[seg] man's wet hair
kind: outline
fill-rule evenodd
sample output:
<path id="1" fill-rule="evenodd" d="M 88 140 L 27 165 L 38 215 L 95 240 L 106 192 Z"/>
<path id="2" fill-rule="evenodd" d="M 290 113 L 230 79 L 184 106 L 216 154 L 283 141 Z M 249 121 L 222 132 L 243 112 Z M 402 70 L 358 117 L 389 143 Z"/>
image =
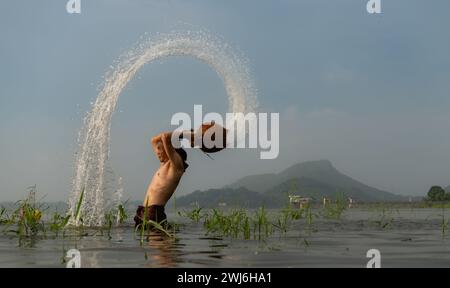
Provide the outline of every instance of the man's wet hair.
<path id="1" fill-rule="evenodd" d="M 186 151 L 182 148 L 175 148 L 175 151 L 179 154 L 183 161 L 184 170 L 186 170 L 186 169 L 189 165 L 185 162 L 187 159 L 187 155 Z"/>

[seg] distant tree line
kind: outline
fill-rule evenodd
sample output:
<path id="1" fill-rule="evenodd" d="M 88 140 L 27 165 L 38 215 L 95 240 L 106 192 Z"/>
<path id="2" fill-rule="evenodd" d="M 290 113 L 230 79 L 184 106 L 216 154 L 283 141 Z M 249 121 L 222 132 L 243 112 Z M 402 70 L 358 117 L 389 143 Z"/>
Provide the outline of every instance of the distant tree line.
<path id="1" fill-rule="evenodd" d="M 438 186 L 432 186 L 429 190 L 427 194 L 427 200 L 430 201 L 437 201 L 441 202 L 446 201 L 450 201 L 450 192 L 446 192 L 442 187 Z"/>

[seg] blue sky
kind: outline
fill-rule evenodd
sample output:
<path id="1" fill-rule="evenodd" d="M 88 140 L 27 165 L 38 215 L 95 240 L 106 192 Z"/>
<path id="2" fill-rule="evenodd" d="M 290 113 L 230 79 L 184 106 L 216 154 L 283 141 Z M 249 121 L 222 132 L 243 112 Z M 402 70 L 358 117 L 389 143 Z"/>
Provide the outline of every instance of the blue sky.
<path id="1" fill-rule="evenodd" d="M 450 2 L 445 0 L 425 1 L 398 0 L 382 2 L 382 15 L 369 15 L 365 9 L 365 0 L 240 1 L 146 0 L 109 0 L 81 1 L 82 11 L 80 15 L 67 15 L 63 0 L 33 1 L 13 0 L 2 3 L 0 13 L 0 200 L 16 200 L 24 196 L 26 187 L 37 184 L 40 195 L 46 195 L 46 200 L 65 200 L 70 190 L 77 136 L 84 117 L 101 86 L 104 74 L 119 56 L 130 49 L 143 37 L 179 30 L 205 30 L 219 37 L 246 56 L 255 81 L 262 110 L 281 113 L 281 155 L 276 160 L 258 160 L 259 151 L 227 151 L 217 155 L 214 162 L 199 153 L 189 153 L 190 170 L 181 183 L 177 193 L 184 194 L 197 190 L 226 185 L 242 176 L 267 172 L 276 172 L 300 161 L 329 158 L 339 170 L 370 185 L 399 194 L 423 195 L 431 185 L 450 185 L 450 163 L 450 117 L 448 112 L 450 103 L 450 17 Z M 115 172 L 123 177 L 126 198 L 141 199 L 158 161 L 151 154 L 148 143 L 151 135 L 170 128 L 170 119 L 173 113 L 181 111 L 192 113 L 194 104 L 202 104 L 211 111 L 226 112 L 227 104 L 224 88 L 219 78 L 209 67 L 193 59 L 174 57 L 146 65 L 131 82 L 121 96 L 112 127 L 111 157 Z"/>

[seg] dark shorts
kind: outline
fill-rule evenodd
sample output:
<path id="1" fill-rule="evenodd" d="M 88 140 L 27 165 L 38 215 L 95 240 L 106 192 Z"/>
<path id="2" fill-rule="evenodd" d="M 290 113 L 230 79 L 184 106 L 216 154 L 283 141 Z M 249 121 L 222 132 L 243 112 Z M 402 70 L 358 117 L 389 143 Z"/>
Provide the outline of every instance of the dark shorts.
<path id="1" fill-rule="evenodd" d="M 143 223 L 144 215 L 145 215 L 147 220 L 151 220 L 155 222 L 159 223 L 167 219 L 165 212 L 164 211 L 164 206 L 156 205 L 152 205 L 147 207 L 141 206 L 139 206 L 136 212 L 136 216 L 134 218 L 135 223 L 135 227 Z M 147 210 L 145 213 L 145 209 Z"/>

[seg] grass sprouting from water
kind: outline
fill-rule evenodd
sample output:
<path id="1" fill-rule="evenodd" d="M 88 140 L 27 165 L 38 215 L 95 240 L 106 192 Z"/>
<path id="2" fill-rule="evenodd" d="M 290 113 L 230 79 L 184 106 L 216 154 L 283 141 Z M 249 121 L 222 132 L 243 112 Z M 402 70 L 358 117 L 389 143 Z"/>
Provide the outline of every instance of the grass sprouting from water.
<path id="1" fill-rule="evenodd" d="M 55 237 L 59 237 L 61 232 L 63 237 L 65 237 L 65 232 L 69 229 L 74 232 L 74 236 L 86 236 L 83 226 L 77 227 L 68 227 L 69 220 L 77 218 L 82 222 L 82 218 L 80 214 L 81 206 L 84 196 L 84 189 L 82 192 L 78 201 L 75 216 L 69 213 L 59 214 L 58 212 L 50 213 L 46 210 L 49 208 L 42 204 L 37 204 L 34 199 L 35 191 L 27 199 L 15 202 L 11 212 L 4 207 L 0 207 L 0 223 L 3 227 L 2 231 L 4 234 L 17 236 L 19 240 L 19 246 L 28 245 L 32 246 L 36 239 L 46 239 L 48 230 L 53 232 Z M 107 212 L 105 216 L 107 220 L 106 227 L 110 238 L 110 231 L 114 222 L 123 223 L 127 218 L 123 205 L 119 205 L 117 208 Z M 102 232 L 105 227 L 96 227 L 94 235 L 99 231 Z"/>
<path id="2" fill-rule="evenodd" d="M 81 219 L 81 222 L 83 222 L 82 217 L 80 220 L 80 215 L 81 207 L 84 197 L 85 188 L 83 187 L 82 191 L 81 192 L 80 197 L 77 203 L 76 212 L 75 217 L 74 215 L 75 222 L 78 226 L 78 223 Z"/>
<path id="3" fill-rule="evenodd" d="M 180 216 L 185 217 L 196 223 L 201 223 L 207 235 L 237 239 L 264 241 L 273 235 L 292 237 L 296 233 L 290 233 L 291 228 L 295 225 L 294 231 L 300 231 L 298 227 L 303 227 L 308 231 L 313 233 L 319 231 L 310 227 L 320 228 L 322 221 L 333 220 L 341 220 L 344 213 L 347 209 L 346 199 L 343 193 L 339 193 L 333 202 L 327 203 L 321 209 L 318 202 L 305 203 L 300 209 L 289 205 L 281 210 L 269 210 L 264 207 L 251 210 L 239 208 L 232 209 L 228 208 L 205 209 L 197 206 L 188 211 L 177 212 Z M 28 199 L 16 202 L 14 208 L 0 207 L 0 223 L 4 234 L 18 236 L 20 245 L 32 243 L 37 239 L 47 238 L 47 234 L 57 237 L 76 236 L 89 236 L 91 230 L 84 230 L 83 221 L 82 205 L 85 198 L 84 188 L 77 202 L 75 213 L 60 214 L 57 212 L 44 214 L 47 208 L 35 203 L 34 198 L 28 196 Z M 126 203 L 120 204 L 105 213 L 105 224 L 101 227 L 93 227 L 94 234 L 107 232 L 108 239 L 112 239 L 111 232 L 114 227 L 126 223 L 127 217 Z M 175 238 L 176 227 L 175 223 L 168 224 L 166 220 L 160 223 L 149 220 L 145 220 L 134 231 L 140 239 L 141 246 L 148 237 L 148 231 L 160 232 L 164 237 Z M 379 204 L 375 205 L 376 219 L 369 217 L 366 221 L 379 229 L 386 230 L 392 228 L 394 220 L 393 215 L 394 207 L 391 203 Z M 441 206 L 442 212 L 439 216 L 439 224 L 440 234 L 445 237 L 449 224 L 449 220 L 445 213 L 446 206 Z M 82 224 L 76 227 L 68 226 L 69 221 Z M 144 214 L 144 219 L 148 217 L 146 208 Z M 371 204 L 364 207 L 375 207 Z M 302 239 L 300 233 L 297 239 Z"/>
<path id="4" fill-rule="evenodd" d="M 334 202 L 328 203 L 325 204 L 323 212 L 323 217 L 327 219 L 333 219 L 340 220 L 342 215 L 345 211 L 347 208 L 346 198 L 344 194 L 342 193 L 338 193 Z"/>
<path id="5" fill-rule="evenodd" d="M 448 226 L 448 221 L 443 214 L 441 224 L 441 228 L 442 238 L 446 238 L 445 237 L 446 230 Z"/>
<path id="6" fill-rule="evenodd" d="M 265 238 L 272 234 L 273 232 L 273 227 L 268 218 L 268 214 L 264 207 L 264 206 L 256 210 L 253 223 L 254 230 L 254 238 L 258 235 L 258 239 L 261 239 L 261 237 Z M 256 235 L 256 231 L 258 232 Z"/>
<path id="7" fill-rule="evenodd" d="M 312 208 L 310 204 L 308 204 L 302 209 L 305 209 L 306 217 L 308 225 L 311 226 L 313 224 L 313 220 L 316 215 L 312 212 Z"/>
<path id="8" fill-rule="evenodd" d="M 173 238 L 175 235 L 169 232 L 171 231 L 167 230 L 169 229 L 169 225 L 166 219 L 161 222 L 157 222 L 150 220 L 147 221 L 148 224 L 152 226 L 150 227 L 154 230 L 161 232 L 167 236 L 171 238 Z"/>
<path id="9" fill-rule="evenodd" d="M 236 209 L 225 212 L 217 209 L 213 209 L 201 216 L 205 219 L 203 225 L 206 230 L 206 234 L 215 234 L 216 236 L 246 239 L 264 240 L 272 235 L 277 231 L 281 234 L 286 233 L 288 229 L 288 225 L 294 220 L 297 220 L 301 218 L 301 212 L 288 209 L 282 210 L 280 214 L 276 215 L 269 215 L 265 207 L 261 207 L 253 212 L 253 215 L 244 209 Z"/>
<path id="10" fill-rule="evenodd" d="M 202 217 L 203 217 L 201 213 L 202 209 L 197 205 L 195 208 L 190 211 L 184 211 L 182 212 L 178 211 L 178 215 L 181 216 L 185 216 L 191 220 L 197 223 L 199 222 Z"/>
<path id="11" fill-rule="evenodd" d="M 373 222 L 375 225 L 377 227 L 384 230 L 390 229 L 392 227 L 394 220 L 393 216 L 392 215 L 393 212 L 392 211 L 390 208 L 382 207 L 381 211 L 378 217 L 379 218 L 373 221 Z"/>
<path id="12" fill-rule="evenodd" d="M 8 217 L 7 212 L 5 207 L 1 207 L 0 212 L 0 224 L 4 224 L 8 223 Z"/>
<path id="13" fill-rule="evenodd" d="M 33 243 L 35 238 L 39 236 L 45 236 L 46 228 L 42 219 L 42 208 L 30 203 L 30 199 L 26 199 L 15 203 L 16 207 L 10 216 L 7 215 L 6 209 L 2 209 L 1 213 L 2 217 L 1 225 L 5 225 L 3 232 L 7 234 L 12 234 L 17 236 L 19 240 L 19 246 L 26 245 L 30 243 Z"/>
<path id="14" fill-rule="evenodd" d="M 124 206 L 126 203 L 124 204 L 119 204 L 117 210 L 117 216 L 116 223 L 119 224 L 123 224 L 126 220 L 128 217 Z"/>
<path id="15" fill-rule="evenodd" d="M 179 212 L 178 214 L 187 218 L 196 223 L 203 219 L 203 225 L 206 235 L 214 234 L 215 236 L 245 239 L 263 240 L 271 236 L 276 232 L 280 235 L 286 235 L 292 223 L 303 218 L 310 229 L 314 218 L 318 217 L 318 214 L 314 213 L 311 205 L 306 205 L 301 208 L 294 208 L 290 205 L 276 213 L 269 214 L 267 210 L 264 206 L 256 209 L 252 212 L 245 209 L 233 209 L 229 210 L 211 209 L 207 211 L 197 206 L 190 211 Z"/>
<path id="16" fill-rule="evenodd" d="M 204 219 L 204 226 L 207 234 L 216 234 L 226 236 L 230 236 L 236 238 L 242 236 L 247 240 L 250 234 L 250 228 L 248 216 L 244 210 L 233 210 L 226 214 L 223 211 L 215 209 L 212 209 L 211 213 L 207 213 L 203 215 Z"/>
<path id="17" fill-rule="evenodd" d="M 52 217 L 52 220 L 49 225 L 52 232 L 54 232 L 56 237 L 58 236 L 60 231 L 63 231 L 63 234 L 71 216 L 69 215 L 67 215 L 63 216 L 56 212 L 55 212 Z"/>
<path id="18" fill-rule="evenodd" d="M 441 235 L 443 239 L 445 238 L 446 230 L 448 227 L 448 219 L 446 218 L 445 211 L 445 206 L 443 206 L 442 209 L 442 214 L 439 216 L 443 217 L 441 219 L 441 225 L 440 223 L 441 229 Z"/>

